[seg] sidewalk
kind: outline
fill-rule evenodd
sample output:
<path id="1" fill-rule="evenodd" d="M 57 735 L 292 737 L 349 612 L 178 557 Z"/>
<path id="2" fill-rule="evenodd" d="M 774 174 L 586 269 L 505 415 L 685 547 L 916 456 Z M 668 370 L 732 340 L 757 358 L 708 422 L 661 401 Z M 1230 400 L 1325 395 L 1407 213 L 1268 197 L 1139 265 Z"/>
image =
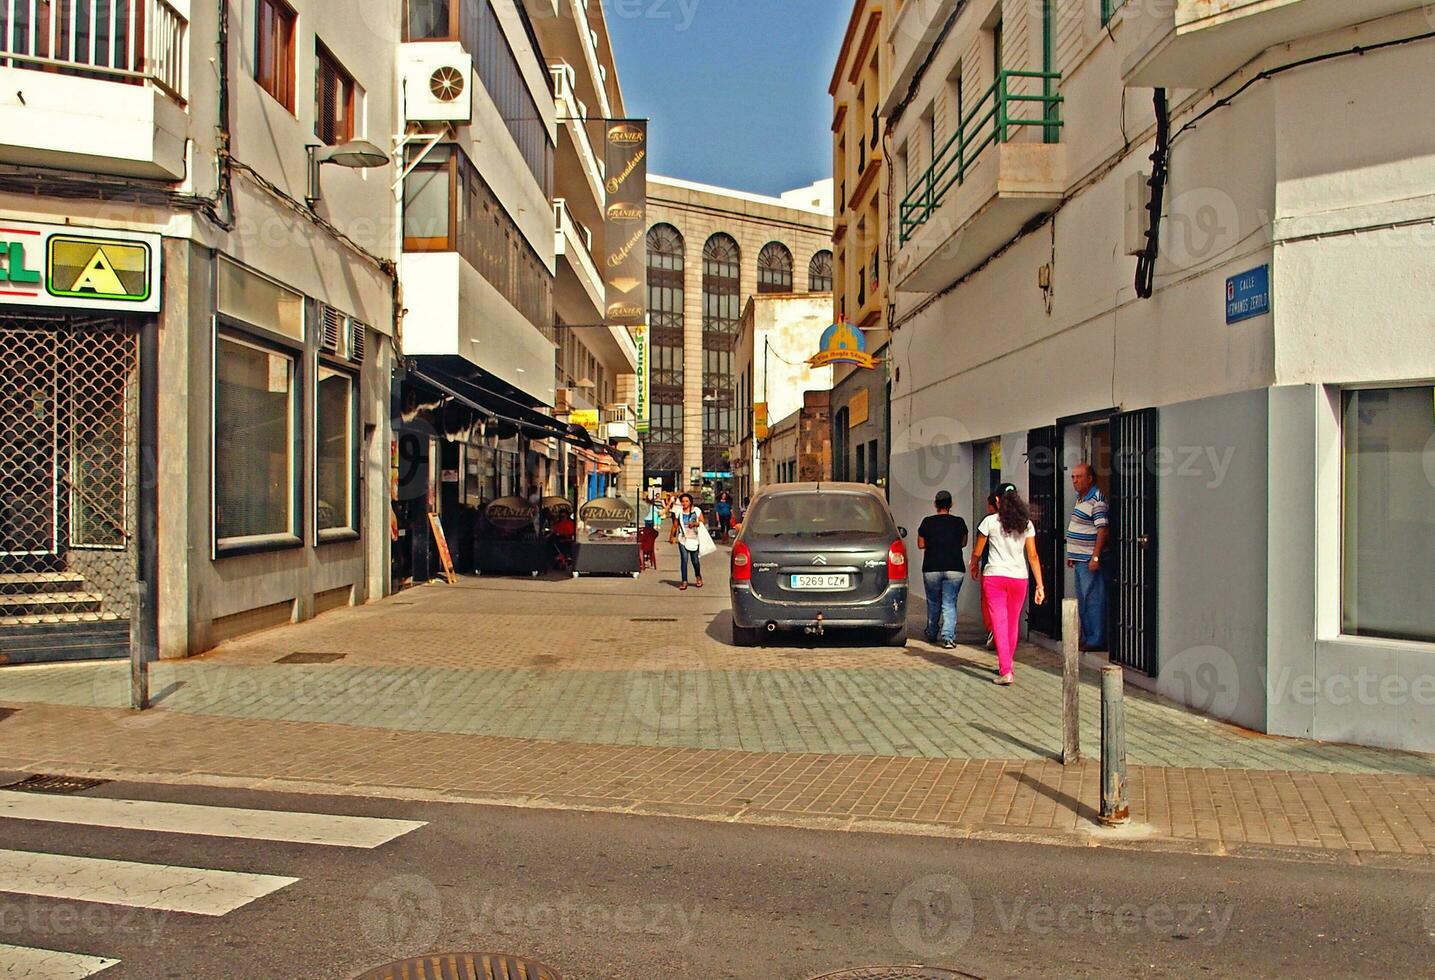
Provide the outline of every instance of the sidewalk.
<path id="1" fill-rule="evenodd" d="M 906 650 L 813 644 L 746 650 L 730 646 L 724 563 L 713 561 L 704 590 L 675 591 L 669 551 L 662 572 L 632 579 L 467 580 L 455 587 L 434 586 L 244 639 L 197 660 L 156 665 L 152 681 L 158 707 L 142 716 L 127 712 L 128 668 L 117 662 L 0 669 L 0 725 L 7 747 L 6 768 L 321 788 L 325 791 L 478 799 L 528 806 L 572 806 L 847 828 L 886 827 L 924 833 L 1032 835 L 1083 844 L 1106 839 L 1089 833 L 1100 790 L 1094 764 L 1068 770 L 1053 761 L 1059 740 L 1060 674 L 1055 658 L 1032 647 L 1021 651 L 1017 689 L 999 690 L 990 683 L 993 655 L 972 646 L 946 652 L 915 640 Z M 1267 846 L 1435 858 L 1435 758 L 1267 737 L 1235 729 L 1131 690 L 1127 708 L 1132 807 L 1152 840 L 1217 853 Z M 1098 751 L 1095 675 L 1083 688 L 1083 745 L 1090 756 Z"/>

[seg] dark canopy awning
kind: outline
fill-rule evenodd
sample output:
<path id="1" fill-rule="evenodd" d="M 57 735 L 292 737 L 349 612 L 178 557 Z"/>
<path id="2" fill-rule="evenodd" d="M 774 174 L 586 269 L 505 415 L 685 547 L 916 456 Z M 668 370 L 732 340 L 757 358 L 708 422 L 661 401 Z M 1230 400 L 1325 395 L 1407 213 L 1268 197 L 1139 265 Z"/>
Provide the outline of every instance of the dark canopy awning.
<path id="1" fill-rule="evenodd" d="M 612 447 L 594 443 L 589 433 L 580 426 L 569 425 L 518 400 L 523 396 L 489 373 L 456 356 L 438 355 L 410 355 L 405 360 L 408 377 L 427 385 L 490 418 L 516 426 L 531 438 L 553 438 L 606 453 L 621 464 L 627 455 Z"/>

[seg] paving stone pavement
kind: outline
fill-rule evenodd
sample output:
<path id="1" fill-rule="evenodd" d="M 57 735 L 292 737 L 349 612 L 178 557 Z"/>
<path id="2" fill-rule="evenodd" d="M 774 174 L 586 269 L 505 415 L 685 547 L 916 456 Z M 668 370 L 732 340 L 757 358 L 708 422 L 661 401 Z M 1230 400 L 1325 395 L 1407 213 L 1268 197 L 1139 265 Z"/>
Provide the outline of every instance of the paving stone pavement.
<path id="1" fill-rule="evenodd" d="M 1056 657 L 1035 647 L 1022 648 L 1015 689 L 992 685 L 994 656 L 975 645 L 947 652 L 915 640 L 905 650 L 863 646 L 863 640 L 792 641 L 752 651 L 731 646 L 724 563 L 714 561 L 705 590 L 675 591 L 670 571 L 634 579 L 467 579 L 456 586 L 433 586 L 235 641 L 201 658 L 155 665 L 151 684 L 157 707 L 141 716 L 127 712 L 128 665 L 116 662 L 0 668 L 0 718 L 9 770 L 158 774 L 165 779 L 214 778 L 451 793 L 533 805 L 594 806 L 745 820 L 908 821 L 964 830 L 998 827 L 1070 835 L 1088 826 L 1099 796 L 1095 766 L 1064 768 L 1053 761 L 1059 744 L 1060 674 Z M 1259 736 L 1129 689 L 1127 716 L 1133 811 L 1160 838 L 1218 847 L 1276 845 L 1420 855 L 1435 854 L 1435 757 Z M 1098 694 L 1094 672 L 1083 681 L 1083 743 L 1089 755 L 1098 750 Z M 333 662 L 276 664 L 299 652 Z"/>

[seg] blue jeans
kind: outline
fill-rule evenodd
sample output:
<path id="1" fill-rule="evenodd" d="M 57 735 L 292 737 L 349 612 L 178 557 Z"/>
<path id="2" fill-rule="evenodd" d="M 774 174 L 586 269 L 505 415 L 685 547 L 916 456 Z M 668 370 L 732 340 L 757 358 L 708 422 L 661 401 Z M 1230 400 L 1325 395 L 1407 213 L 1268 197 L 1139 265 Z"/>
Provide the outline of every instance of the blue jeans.
<path id="1" fill-rule="evenodd" d="M 955 642 L 957 615 L 957 598 L 965 576 L 959 571 L 941 572 L 924 572 L 923 577 L 927 601 L 927 615 L 926 636 L 930 641 L 939 638 L 944 642 Z"/>
<path id="2" fill-rule="evenodd" d="M 1092 571 L 1087 562 L 1078 560 L 1074 566 L 1076 587 L 1080 622 L 1081 640 L 1089 648 L 1098 649 L 1105 646 L 1106 611 L 1106 582 L 1103 565 Z"/>
<path id="3" fill-rule="evenodd" d="M 688 580 L 688 566 L 691 561 L 695 578 L 702 578 L 700 555 L 697 551 L 691 551 L 683 545 L 680 540 L 678 548 L 680 556 L 681 574 L 681 581 L 685 584 Z"/>

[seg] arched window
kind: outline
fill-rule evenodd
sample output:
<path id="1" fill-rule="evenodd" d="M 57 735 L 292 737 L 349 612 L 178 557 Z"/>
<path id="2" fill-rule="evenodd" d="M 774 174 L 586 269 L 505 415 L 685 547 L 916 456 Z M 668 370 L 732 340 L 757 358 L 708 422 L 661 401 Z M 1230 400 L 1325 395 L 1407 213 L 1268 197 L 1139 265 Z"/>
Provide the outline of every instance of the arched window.
<path id="1" fill-rule="evenodd" d="M 735 342 L 741 319 L 741 301 L 740 286 L 741 252 L 737 243 L 729 234 L 717 233 L 707 240 L 703 253 L 703 353 L 704 361 L 702 389 L 703 441 L 703 468 L 705 472 L 730 473 L 730 451 L 736 439 L 733 366 Z"/>
<path id="2" fill-rule="evenodd" d="M 809 265 L 809 290 L 813 292 L 830 292 L 833 288 L 833 253 L 829 250 L 822 250 L 814 254 Z"/>
<path id="3" fill-rule="evenodd" d="M 771 242 L 764 246 L 758 257 L 757 280 L 759 293 L 789 293 L 793 291 L 793 258 L 789 248 L 778 242 Z"/>
<path id="4" fill-rule="evenodd" d="M 684 240 L 678 229 L 668 224 L 657 224 L 647 234 L 647 272 L 650 350 L 650 382 L 649 433 L 645 441 L 645 470 L 656 475 L 670 475 L 675 481 L 682 467 L 685 303 L 684 272 Z"/>

